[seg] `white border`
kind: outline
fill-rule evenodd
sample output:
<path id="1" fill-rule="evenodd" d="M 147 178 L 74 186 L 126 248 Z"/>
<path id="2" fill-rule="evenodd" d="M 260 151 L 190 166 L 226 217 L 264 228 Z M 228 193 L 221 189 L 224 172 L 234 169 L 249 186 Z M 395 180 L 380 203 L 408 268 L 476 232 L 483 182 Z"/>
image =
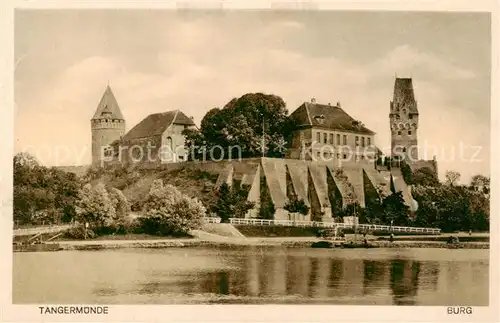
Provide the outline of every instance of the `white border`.
<path id="1" fill-rule="evenodd" d="M 55 321 L 112 321 L 213 322 L 247 322 L 251 321 L 282 322 L 374 321 L 379 322 L 393 322 L 397 321 L 420 322 L 434 321 L 441 322 L 454 321 L 459 322 L 500 321 L 498 306 L 500 302 L 498 296 L 499 276 L 498 278 L 499 208 L 498 197 L 500 192 L 499 169 L 492 166 L 499 165 L 499 102 L 498 89 L 500 89 L 499 76 L 498 44 L 499 34 L 498 10 L 499 2 L 493 0 L 485 1 L 455 0 L 441 1 L 427 0 L 399 1 L 395 0 L 377 1 L 329 1 L 303 2 L 250 0 L 234 1 L 200 1 L 190 2 L 184 1 L 172 2 L 92 1 L 83 2 L 71 1 L 3 1 L 1 2 L 0 29 L 2 43 L 0 47 L 1 56 L 0 69 L 1 73 L 0 92 L 1 112 L 0 125 L 2 149 L 0 171 L 0 253 L 2 261 L 0 263 L 0 321 Z M 14 9 L 59 8 L 128 8 L 174 9 L 179 7 L 187 8 L 237 9 L 356 10 L 417 11 L 459 11 L 492 12 L 492 56 L 491 146 L 491 189 L 492 195 L 491 208 L 490 275 L 490 307 L 474 307 L 473 315 L 447 315 L 446 307 L 358 306 L 267 305 L 263 306 L 249 305 L 225 305 L 109 306 L 110 315 L 102 316 L 40 315 L 37 305 L 12 305 L 12 251 L 11 247 L 12 235 L 12 176 L 13 134 L 13 73 Z"/>

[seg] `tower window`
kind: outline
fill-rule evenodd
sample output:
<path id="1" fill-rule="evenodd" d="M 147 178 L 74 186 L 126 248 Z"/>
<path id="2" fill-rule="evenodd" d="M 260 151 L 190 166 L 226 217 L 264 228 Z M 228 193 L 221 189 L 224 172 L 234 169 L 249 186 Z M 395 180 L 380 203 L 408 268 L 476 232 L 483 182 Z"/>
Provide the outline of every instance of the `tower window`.
<path id="1" fill-rule="evenodd" d="M 411 129 L 409 132 L 408 130 L 408 135 L 411 135 L 412 133 Z"/>
<path id="2" fill-rule="evenodd" d="M 396 134 L 401 135 L 401 131 L 397 131 L 399 132 Z"/>

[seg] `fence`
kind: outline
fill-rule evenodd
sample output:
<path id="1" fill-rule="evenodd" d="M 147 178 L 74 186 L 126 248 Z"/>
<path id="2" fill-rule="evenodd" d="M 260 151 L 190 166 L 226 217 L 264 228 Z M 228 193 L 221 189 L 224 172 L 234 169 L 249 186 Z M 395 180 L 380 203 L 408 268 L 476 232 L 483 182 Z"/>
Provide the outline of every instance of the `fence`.
<path id="1" fill-rule="evenodd" d="M 307 221 L 279 220 L 254 219 L 234 218 L 230 218 L 230 223 L 237 225 L 247 225 L 276 226 L 286 226 L 309 227 L 336 228 L 352 228 L 356 227 L 362 229 L 373 231 L 411 232 L 420 233 L 439 234 L 442 230 L 438 228 L 408 227 L 383 225 L 361 224 L 358 225 L 345 223 L 329 222 Z M 220 223 L 220 218 L 218 222 L 211 222 L 214 223 Z"/>
<path id="2" fill-rule="evenodd" d="M 207 223 L 219 223 L 221 222 L 221 218 L 219 217 L 204 217 L 204 221 Z"/>

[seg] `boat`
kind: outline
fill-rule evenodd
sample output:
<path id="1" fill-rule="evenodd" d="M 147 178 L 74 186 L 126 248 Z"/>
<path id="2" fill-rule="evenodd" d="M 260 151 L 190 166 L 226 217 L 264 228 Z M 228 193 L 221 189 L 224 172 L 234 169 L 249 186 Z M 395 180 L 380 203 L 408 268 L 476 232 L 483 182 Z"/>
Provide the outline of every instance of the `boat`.
<path id="1" fill-rule="evenodd" d="M 329 241 L 320 241 L 316 242 L 313 242 L 311 246 L 313 248 L 335 248 L 335 244 L 333 242 Z"/>
<path id="2" fill-rule="evenodd" d="M 376 246 L 372 244 L 368 243 L 357 243 L 352 242 L 348 243 L 344 243 L 341 245 L 343 249 L 344 248 L 376 248 Z"/>
<path id="3" fill-rule="evenodd" d="M 16 252 L 40 252 L 59 251 L 64 249 L 58 244 L 56 243 L 42 243 L 40 244 L 14 244 L 13 247 L 13 251 Z"/>

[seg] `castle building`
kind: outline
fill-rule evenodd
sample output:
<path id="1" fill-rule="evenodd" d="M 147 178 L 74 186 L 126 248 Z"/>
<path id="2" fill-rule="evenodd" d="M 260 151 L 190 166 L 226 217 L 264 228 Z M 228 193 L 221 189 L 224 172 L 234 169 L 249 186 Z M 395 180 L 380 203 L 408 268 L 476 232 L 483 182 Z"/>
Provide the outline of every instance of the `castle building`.
<path id="1" fill-rule="evenodd" d="M 391 155 L 396 156 L 400 156 L 406 160 L 413 162 L 418 160 L 418 144 L 417 135 L 419 114 L 414 94 L 413 86 L 411 78 L 396 78 L 394 88 L 393 100 L 390 103 L 390 109 L 389 118 L 391 130 Z"/>
<path id="2" fill-rule="evenodd" d="M 342 109 L 340 103 L 334 105 L 317 103 L 314 98 L 309 102 L 305 102 L 296 109 L 290 116 L 297 124 L 298 129 L 293 136 L 287 158 L 295 159 L 332 162 L 347 161 L 360 162 L 373 160 L 377 151 L 374 142 L 375 132 L 367 128 L 359 121 L 354 119 Z"/>
<path id="3" fill-rule="evenodd" d="M 196 127 L 194 121 L 179 110 L 175 110 L 161 113 L 150 114 L 130 130 L 119 142 L 119 161 L 129 164 L 140 162 L 165 163 L 183 162 L 188 160 L 188 151 L 185 146 L 185 136 L 181 133 L 186 129 Z"/>
<path id="4" fill-rule="evenodd" d="M 124 135 L 126 124 L 116 99 L 109 85 L 108 85 L 99 103 L 94 115 L 91 120 L 92 152 L 92 166 L 100 165 L 103 160 L 108 153 L 107 149 L 111 143 L 119 139 Z"/>

